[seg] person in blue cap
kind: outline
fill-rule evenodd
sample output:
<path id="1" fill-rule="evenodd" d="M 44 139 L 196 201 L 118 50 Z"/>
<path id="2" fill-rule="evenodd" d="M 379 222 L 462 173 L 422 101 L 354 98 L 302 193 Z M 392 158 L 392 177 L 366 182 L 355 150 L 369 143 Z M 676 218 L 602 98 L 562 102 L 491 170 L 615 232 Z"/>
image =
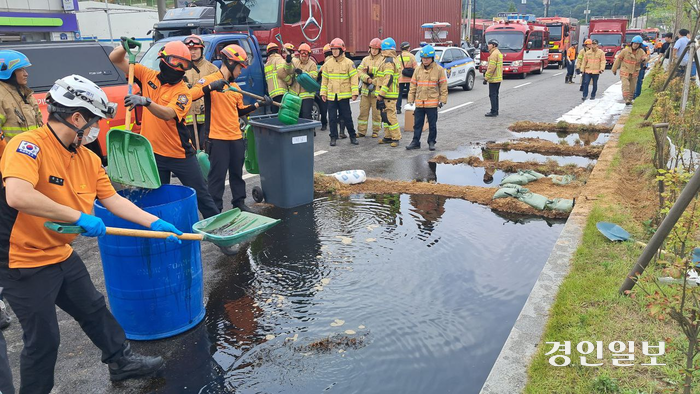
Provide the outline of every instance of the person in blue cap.
<path id="1" fill-rule="evenodd" d="M 615 76 L 618 70 L 620 71 L 620 76 L 622 84 L 622 89 L 623 97 L 627 105 L 631 105 L 633 100 L 641 65 L 646 61 L 647 55 L 645 51 L 642 47 L 643 38 L 637 34 L 632 40 L 631 44 L 622 50 L 616 59 L 611 70 Z"/>

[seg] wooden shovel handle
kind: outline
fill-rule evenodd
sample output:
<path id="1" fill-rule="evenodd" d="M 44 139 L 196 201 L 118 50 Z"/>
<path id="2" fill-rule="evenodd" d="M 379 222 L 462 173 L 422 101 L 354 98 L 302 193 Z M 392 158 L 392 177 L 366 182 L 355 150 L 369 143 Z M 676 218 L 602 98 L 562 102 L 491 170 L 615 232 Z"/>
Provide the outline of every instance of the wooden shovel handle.
<path id="1" fill-rule="evenodd" d="M 128 93 L 130 96 L 133 92 L 134 74 L 134 67 L 135 67 L 133 63 L 129 63 L 128 82 Z M 125 130 L 130 131 L 131 129 L 131 120 L 132 112 L 127 107 L 125 117 Z"/>
<path id="2" fill-rule="evenodd" d="M 125 236 L 147 238 L 155 238 L 164 239 L 170 236 L 175 236 L 181 240 L 200 241 L 204 241 L 204 236 L 200 234 L 190 233 L 185 233 L 181 235 L 177 235 L 169 232 L 164 232 L 145 230 L 126 229 L 124 228 L 107 227 L 105 232 L 109 235 Z"/>
<path id="3" fill-rule="evenodd" d="M 234 87 L 229 85 L 229 89 L 230 89 L 243 95 L 248 96 L 252 98 L 254 98 L 258 100 L 265 100 L 265 98 L 261 96 L 248 92 L 237 89 Z M 280 103 L 273 101 L 273 105 L 275 105 L 279 107 L 283 107 Z"/>

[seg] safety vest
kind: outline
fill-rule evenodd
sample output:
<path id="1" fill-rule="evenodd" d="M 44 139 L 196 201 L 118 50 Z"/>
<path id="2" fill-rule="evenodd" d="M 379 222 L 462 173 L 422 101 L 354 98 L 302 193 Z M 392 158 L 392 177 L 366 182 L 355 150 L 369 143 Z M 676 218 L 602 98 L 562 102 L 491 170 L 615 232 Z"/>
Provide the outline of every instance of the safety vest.
<path id="1" fill-rule="evenodd" d="M 268 90 L 268 95 L 273 98 L 282 95 L 288 91 L 288 89 L 292 82 L 292 78 L 290 72 L 293 72 L 293 65 L 290 63 L 286 63 L 286 61 L 281 55 L 274 53 L 269 56 L 264 69 Z"/>
<path id="2" fill-rule="evenodd" d="M 10 139 L 19 134 L 39 127 L 43 125 L 42 116 L 32 90 L 25 86 L 21 86 L 19 90 L 13 85 L 0 81 L 0 138 Z"/>
<path id="3" fill-rule="evenodd" d="M 397 99 L 399 92 L 399 72 L 400 66 L 396 65 L 397 58 L 394 51 L 390 50 L 391 51 L 383 51 L 383 61 L 377 72 L 376 76 L 377 78 L 375 94 L 388 99 Z"/>
<path id="4" fill-rule="evenodd" d="M 203 57 L 195 64 L 199 72 L 193 68 L 185 72 L 185 81 L 190 89 L 203 78 L 217 72 L 219 69 L 214 65 Z M 185 123 L 189 125 L 193 123 L 193 118 L 196 114 L 198 124 L 203 124 L 205 120 L 204 109 L 204 99 L 200 99 L 192 102 L 192 104 L 189 112 L 185 119 Z"/>
<path id="5" fill-rule="evenodd" d="M 320 92 L 321 96 L 327 96 L 329 100 L 333 101 L 337 100 L 348 99 L 359 94 L 358 83 L 358 71 L 354 68 L 354 63 L 343 54 L 337 57 L 333 57 L 326 60 L 321 70 L 322 74 L 322 84 Z"/>
<path id="6" fill-rule="evenodd" d="M 488 60 L 488 67 L 484 77 L 490 83 L 500 83 L 503 79 L 503 57 L 502 53 L 495 46 L 491 51 Z"/>
<path id="7" fill-rule="evenodd" d="M 380 53 L 376 56 L 368 55 L 362 61 L 360 65 L 357 70 L 358 71 L 359 79 L 363 82 L 361 92 L 360 90 L 362 96 L 368 96 L 370 92 L 368 88 L 369 83 L 368 80 L 370 78 L 374 80 L 377 76 L 378 71 L 383 62 L 383 57 Z M 377 84 L 376 81 L 374 84 L 376 89 Z"/>
<path id="8" fill-rule="evenodd" d="M 643 48 L 641 47 L 636 50 L 632 50 L 631 46 L 628 46 L 621 51 L 614 63 L 611 71 L 615 73 L 619 68 L 621 77 L 627 77 L 632 75 L 636 75 L 640 72 L 641 65 L 646 59 L 647 56 Z"/>
<path id="9" fill-rule="evenodd" d="M 318 68 L 316 63 L 310 56 L 306 63 L 302 63 L 301 59 L 297 58 L 293 58 L 293 65 L 295 69 L 299 69 L 307 74 L 311 77 L 315 79 L 318 77 Z M 300 85 L 296 79 L 296 75 L 294 72 L 293 83 L 291 87 L 290 86 L 290 91 L 295 93 L 303 99 L 311 99 L 315 97 L 315 92 L 308 92 Z"/>
<path id="10" fill-rule="evenodd" d="M 415 71 L 411 81 L 408 98 L 408 103 L 415 103 L 416 107 L 427 108 L 437 108 L 439 101 L 446 105 L 447 101 L 448 91 L 446 74 L 444 69 L 433 61 L 427 68 L 421 63 Z"/>

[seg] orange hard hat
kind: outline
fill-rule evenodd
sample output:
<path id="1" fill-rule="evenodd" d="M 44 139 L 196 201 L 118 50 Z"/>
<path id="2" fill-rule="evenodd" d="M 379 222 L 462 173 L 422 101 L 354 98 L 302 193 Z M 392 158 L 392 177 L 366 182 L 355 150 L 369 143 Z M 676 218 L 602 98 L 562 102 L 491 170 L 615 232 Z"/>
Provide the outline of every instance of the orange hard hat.
<path id="1" fill-rule="evenodd" d="M 340 49 L 343 51 L 345 51 L 345 45 L 343 40 L 339 38 L 335 38 L 331 41 L 330 45 L 331 49 Z"/>
<path id="2" fill-rule="evenodd" d="M 330 44 L 325 44 L 323 48 L 323 52 L 326 53 L 331 52 L 331 48 Z"/>
<path id="3" fill-rule="evenodd" d="M 188 70 L 192 68 L 192 64 L 191 55 L 187 46 L 181 41 L 171 41 L 164 45 L 159 52 L 158 57 L 169 66 L 174 69 Z"/>
<path id="4" fill-rule="evenodd" d="M 226 61 L 230 64 L 232 63 L 236 63 L 240 64 L 243 68 L 247 68 L 248 64 L 248 58 L 247 54 L 243 48 L 238 45 L 234 44 L 230 44 L 222 49 L 221 53 Z"/>
<path id="5" fill-rule="evenodd" d="M 584 41 L 584 45 L 591 45 L 593 43 L 591 39 L 587 39 Z"/>
<path id="6" fill-rule="evenodd" d="M 204 48 L 204 42 L 200 36 L 192 34 L 184 39 L 183 42 L 185 45 L 191 48 Z"/>
<path id="7" fill-rule="evenodd" d="M 299 46 L 299 51 L 300 53 L 304 51 L 309 53 L 311 52 L 311 48 L 308 44 L 304 43 Z"/>
<path id="8" fill-rule="evenodd" d="M 267 49 L 266 49 L 268 53 L 272 51 L 274 51 L 279 50 L 279 46 L 276 43 L 272 42 L 267 45 Z"/>
<path id="9" fill-rule="evenodd" d="M 378 38 L 374 38 L 370 41 L 369 46 L 370 48 L 381 49 L 381 45 L 382 41 Z"/>
<path id="10" fill-rule="evenodd" d="M 295 46 L 293 44 L 289 43 L 285 43 L 284 45 L 285 49 L 292 51 L 296 50 L 295 49 Z"/>

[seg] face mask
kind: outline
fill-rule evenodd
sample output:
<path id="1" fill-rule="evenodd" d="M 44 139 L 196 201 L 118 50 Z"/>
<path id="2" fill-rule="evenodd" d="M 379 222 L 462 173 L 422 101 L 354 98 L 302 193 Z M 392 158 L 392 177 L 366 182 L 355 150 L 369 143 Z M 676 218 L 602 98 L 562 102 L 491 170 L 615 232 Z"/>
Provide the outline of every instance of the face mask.
<path id="1" fill-rule="evenodd" d="M 82 143 L 84 145 L 89 144 L 95 141 L 99 135 L 101 129 L 97 126 L 92 126 L 87 134 L 83 136 Z"/>
<path id="2" fill-rule="evenodd" d="M 172 68 L 166 64 L 162 61 L 160 61 L 159 64 L 160 71 L 159 78 L 164 84 L 175 84 L 179 82 L 183 79 L 185 72 L 176 70 Z"/>

